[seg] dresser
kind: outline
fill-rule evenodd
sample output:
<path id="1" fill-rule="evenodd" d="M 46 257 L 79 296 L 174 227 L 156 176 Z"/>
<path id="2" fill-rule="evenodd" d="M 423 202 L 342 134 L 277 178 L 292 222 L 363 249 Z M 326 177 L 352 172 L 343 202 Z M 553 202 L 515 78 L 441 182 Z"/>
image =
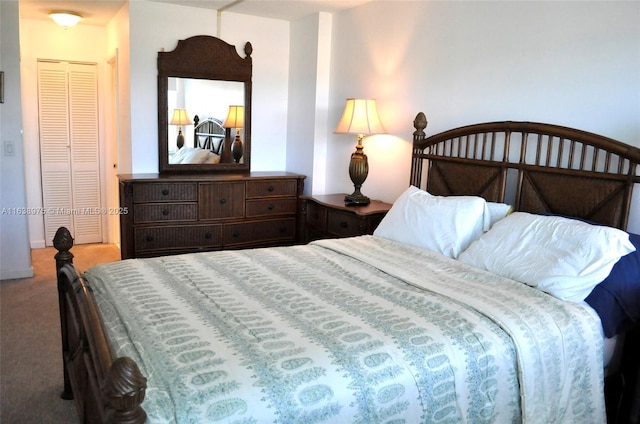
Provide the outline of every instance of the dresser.
<path id="1" fill-rule="evenodd" d="M 297 238 L 297 209 L 298 199 L 302 192 L 305 177 L 297 174 L 270 172 L 253 172 L 244 174 L 186 174 L 182 175 L 132 174 L 119 176 L 121 251 L 122 259 L 202 251 L 283 245 L 294 244 Z"/>
<path id="2" fill-rule="evenodd" d="M 327 195 L 300 196 L 300 215 L 298 219 L 300 227 L 299 231 L 300 241 L 304 243 L 323 238 L 337 238 L 371 234 L 389 210 L 392 205 L 378 200 L 371 200 L 371 204 L 364 206 L 345 206 L 344 201 L 345 194 L 331 194 Z"/>

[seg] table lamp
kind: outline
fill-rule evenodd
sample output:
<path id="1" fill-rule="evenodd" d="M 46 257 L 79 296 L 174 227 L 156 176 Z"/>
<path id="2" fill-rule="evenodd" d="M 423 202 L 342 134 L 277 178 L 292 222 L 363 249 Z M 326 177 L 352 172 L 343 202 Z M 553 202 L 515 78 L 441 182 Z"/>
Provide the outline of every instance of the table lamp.
<path id="1" fill-rule="evenodd" d="M 191 125 L 192 123 L 191 119 L 188 116 L 186 109 L 180 108 L 175 108 L 170 123 L 172 125 L 178 125 L 178 134 L 176 142 L 178 149 L 182 148 L 184 145 L 184 137 L 182 133 L 182 125 Z"/>
<path id="2" fill-rule="evenodd" d="M 236 128 L 236 135 L 231 147 L 232 156 L 235 162 L 238 164 L 243 154 L 243 147 L 240 135 L 240 129 L 244 127 L 244 106 L 238 105 L 230 105 L 227 117 L 226 118 L 222 125 L 225 128 Z"/>
<path id="3" fill-rule="evenodd" d="M 354 192 L 350 195 L 345 195 L 345 205 L 349 206 L 366 205 L 370 203 L 370 199 L 361 193 L 361 187 L 368 175 L 368 162 L 367 157 L 363 152 L 362 138 L 366 135 L 378 134 L 386 132 L 380 121 L 377 112 L 376 100 L 372 99 L 362 99 L 348 98 L 346 102 L 345 108 L 342 116 L 334 133 L 342 133 L 357 134 L 357 141 L 356 150 L 351 156 L 349 167 L 349 174 L 354 186 Z"/>

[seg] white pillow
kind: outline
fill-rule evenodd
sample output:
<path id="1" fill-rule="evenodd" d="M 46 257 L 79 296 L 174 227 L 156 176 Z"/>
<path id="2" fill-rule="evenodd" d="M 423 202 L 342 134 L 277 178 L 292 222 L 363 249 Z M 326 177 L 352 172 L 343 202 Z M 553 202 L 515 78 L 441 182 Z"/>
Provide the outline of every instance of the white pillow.
<path id="1" fill-rule="evenodd" d="M 374 232 L 374 235 L 438 252 L 450 257 L 455 258 L 470 245 L 473 240 L 478 239 L 489 226 L 489 216 L 484 198 L 470 196 L 452 196 L 448 197 L 434 196 L 411 185 L 396 201 Z"/>
<path id="2" fill-rule="evenodd" d="M 169 154 L 169 163 L 172 164 L 180 164 L 184 158 L 185 155 L 188 149 L 183 147 L 177 151 Z"/>
<path id="3" fill-rule="evenodd" d="M 581 302 L 587 297 L 594 287 L 606 278 L 617 261 L 623 256 L 636 250 L 629 240 L 628 233 L 614 228 L 589 224 L 578 220 L 553 216 L 543 216 L 520 212 L 514 212 L 494 225 L 491 229 L 459 256 L 460 261 L 527 284 L 546 292 L 562 300 Z"/>
<path id="4" fill-rule="evenodd" d="M 513 212 L 513 207 L 509 204 L 493 202 L 487 202 L 487 207 L 489 212 L 490 226 L 491 227 L 498 221 L 504 218 Z"/>
<path id="5" fill-rule="evenodd" d="M 220 162 L 221 158 L 220 156 L 214 153 L 210 152 L 209 151 L 209 155 L 207 158 L 204 162 L 206 164 L 216 164 Z"/>
<path id="6" fill-rule="evenodd" d="M 210 151 L 198 148 L 190 148 L 186 152 L 180 164 L 200 164 L 205 163 L 208 158 L 210 154 Z"/>

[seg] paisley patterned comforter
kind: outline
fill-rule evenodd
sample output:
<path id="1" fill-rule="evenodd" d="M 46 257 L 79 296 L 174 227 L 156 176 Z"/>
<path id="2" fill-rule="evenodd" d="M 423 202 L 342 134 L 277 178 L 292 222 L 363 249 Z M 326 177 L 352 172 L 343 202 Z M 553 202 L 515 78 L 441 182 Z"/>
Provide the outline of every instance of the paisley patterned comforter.
<path id="1" fill-rule="evenodd" d="M 580 305 L 560 301 L 527 286 L 470 267 L 440 255 L 371 236 L 344 239 L 319 241 L 306 246 L 203 253 L 116 262 L 95 267 L 85 273 L 95 292 L 117 355 L 133 357 L 149 382 L 144 407 L 151 423 L 460 423 L 604 423 L 602 338 L 596 314 Z"/>

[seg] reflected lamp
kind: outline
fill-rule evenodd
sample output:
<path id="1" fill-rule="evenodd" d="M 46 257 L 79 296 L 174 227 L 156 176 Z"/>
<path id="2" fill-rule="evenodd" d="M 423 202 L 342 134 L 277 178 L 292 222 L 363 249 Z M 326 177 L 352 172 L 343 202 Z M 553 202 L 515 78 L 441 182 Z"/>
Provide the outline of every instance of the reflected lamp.
<path id="1" fill-rule="evenodd" d="M 232 156 L 235 163 L 239 163 L 239 162 L 243 155 L 243 145 L 240 136 L 240 129 L 244 127 L 244 106 L 238 105 L 229 105 L 228 115 L 222 125 L 225 128 L 236 128 L 236 134 L 231 147 Z"/>
<path id="2" fill-rule="evenodd" d="M 357 140 L 356 151 L 352 153 L 349 165 L 349 174 L 354 186 L 354 192 L 350 195 L 345 195 L 345 205 L 349 206 L 366 205 L 370 204 L 370 199 L 361 193 L 361 187 L 368 175 L 368 161 L 366 156 L 363 151 L 362 141 L 365 135 L 381 134 L 386 132 L 378 116 L 376 102 L 374 99 L 362 99 L 348 98 L 342 116 L 334 132 L 338 133 L 357 134 Z"/>
<path id="3" fill-rule="evenodd" d="M 172 117 L 169 124 L 178 126 L 178 134 L 176 142 L 178 149 L 182 148 L 184 145 L 184 137 L 182 133 L 182 125 L 191 125 L 192 122 L 187 113 L 186 109 L 179 108 L 174 109 Z"/>

